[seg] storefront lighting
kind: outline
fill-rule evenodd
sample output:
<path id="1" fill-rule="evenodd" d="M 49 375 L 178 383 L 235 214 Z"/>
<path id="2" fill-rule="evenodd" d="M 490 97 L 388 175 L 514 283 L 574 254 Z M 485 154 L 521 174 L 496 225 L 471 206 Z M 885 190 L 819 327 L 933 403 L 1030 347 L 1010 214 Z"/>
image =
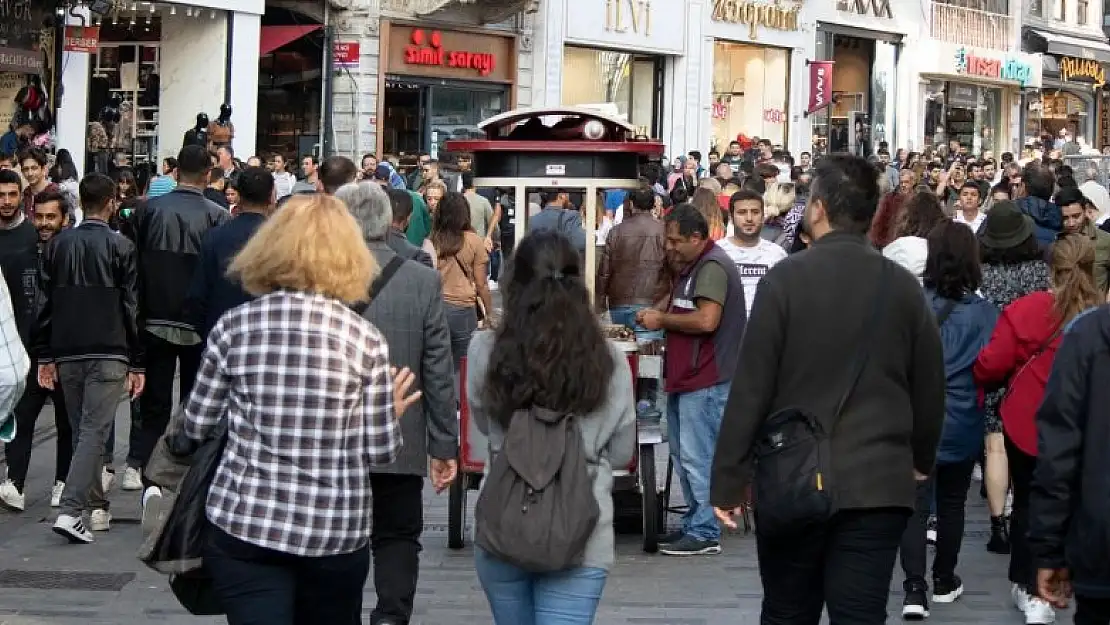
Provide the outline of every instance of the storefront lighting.
<path id="1" fill-rule="evenodd" d="M 153 2 L 149 4 L 149 10 L 151 14 L 154 14 L 156 10 L 156 6 Z"/>
<path id="2" fill-rule="evenodd" d="M 213 10 L 210 13 L 210 18 L 214 20 L 216 17 L 216 12 L 217 11 Z"/>
<path id="3" fill-rule="evenodd" d="M 132 27 L 135 27 L 137 22 L 136 23 L 136 19 L 133 17 L 132 17 L 129 24 L 131 28 Z"/>
<path id="4" fill-rule="evenodd" d="M 190 6 L 186 11 L 186 16 L 188 17 L 192 17 L 192 9 Z"/>
<path id="5" fill-rule="evenodd" d="M 176 6 L 171 6 L 170 15 L 172 16 L 176 16 Z"/>
<path id="6" fill-rule="evenodd" d="M 139 3 L 136 2 L 132 3 L 131 10 L 133 12 L 137 12 L 138 10 L 138 4 Z"/>

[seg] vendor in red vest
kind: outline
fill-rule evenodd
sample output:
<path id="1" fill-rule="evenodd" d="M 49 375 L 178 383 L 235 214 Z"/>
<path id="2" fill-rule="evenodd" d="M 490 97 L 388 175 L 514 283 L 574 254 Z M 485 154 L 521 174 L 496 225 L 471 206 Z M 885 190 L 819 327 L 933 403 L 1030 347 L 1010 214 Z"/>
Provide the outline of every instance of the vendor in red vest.
<path id="1" fill-rule="evenodd" d="M 637 315 L 637 322 L 647 330 L 666 330 L 665 390 L 668 394 L 667 416 L 670 451 L 688 508 L 684 516 L 682 529 L 663 538 L 660 552 L 669 555 L 699 555 L 720 553 L 720 530 L 709 501 L 711 464 L 731 381 L 734 375 L 746 319 L 745 300 L 741 278 L 729 256 L 710 239 L 708 222 L 694 206 L 682 203 L 665 217 L 666 252 L 677 273 L 666 313 L 656 309 L 643 309 Z"/>

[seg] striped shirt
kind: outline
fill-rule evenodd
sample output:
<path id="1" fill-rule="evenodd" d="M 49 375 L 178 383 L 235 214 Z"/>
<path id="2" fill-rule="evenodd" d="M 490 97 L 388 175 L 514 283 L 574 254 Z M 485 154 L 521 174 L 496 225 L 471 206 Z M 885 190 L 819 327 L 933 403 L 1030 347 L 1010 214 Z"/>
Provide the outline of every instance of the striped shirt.
<path id="1" fill-rule="evenodd" d="M 369 322 L 338 301 L 316 294 L 276 291 L 230 310 L 212 328 L 191 395 L 185 405 L 185 434 L 202 441 L 221 419 L 228 419 L 228 440 L 207 499 L 207 516 L 214 525 L 242 541 L 284 553 L 312 557 L 349 553 L 365 545 L 369 539 L 371 504 L 370 476 L 372 468 L 392 463 L 402 444 L 400 425 L 395 419 L 388 350 L 384 336 Z"/>
<path id="2" fill-rule="evenodd" d="M 163 175 L 155 178 L 150 182 L 147 195 L 147 199 L 153 198 L 168 194 L 176 188 L 177 183 L 171 175 Z"/>

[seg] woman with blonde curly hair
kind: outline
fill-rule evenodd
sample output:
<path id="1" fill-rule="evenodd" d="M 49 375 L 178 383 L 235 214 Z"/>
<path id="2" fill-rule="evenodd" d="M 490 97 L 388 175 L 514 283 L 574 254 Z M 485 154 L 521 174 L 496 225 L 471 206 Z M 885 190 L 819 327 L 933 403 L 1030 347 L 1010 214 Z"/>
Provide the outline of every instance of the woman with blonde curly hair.
<path id="1" fill-rule="evenodd" d="M 804 205 L 796 207 L 796 188 L 793 182 L 787 183 L 770 183 L 764 194 L 764 201 L 766 221 L 761 237 L 767 240 L 781 244 L 796 231 L 797 225 L 801 220 L 804 214 Z"/>
<path id="2" fill-rule="evenodd" d="M 322 194 L 294 196 L 262 226 L 232 262 L 229 271 L 255 299 L 224 314 L 211 330 L 192 391 L 184 406 L 183 435 L 197 443 L 226 435 L 221 459 L 207 496 L 206 515 L 211 524 L 203 557 L 229 624 L 272 623 L 355 625 L 361 622 L 363 590 L 368 573 L 371 506 L 370 469 L 392 463 L 403 444 L 397 419 L 421 394 L 406 395 L 413 381 L 411 371 L 391 372 L 387 342 L 379 331 L 350 306 L 366 299 L 378 270 L 356 222 L 339 199 Z"/>

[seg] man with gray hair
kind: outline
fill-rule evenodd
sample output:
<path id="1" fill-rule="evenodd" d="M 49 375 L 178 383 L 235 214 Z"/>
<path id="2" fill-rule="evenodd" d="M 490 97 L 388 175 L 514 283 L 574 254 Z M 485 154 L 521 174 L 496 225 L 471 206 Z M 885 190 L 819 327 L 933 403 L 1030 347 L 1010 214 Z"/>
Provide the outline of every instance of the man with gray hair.
<path id="1" fill-rule="evenodd" d="M 430 463 L 432 483 L 437 493 L 446 489 L 455 478 L 457 468 L 458 430 L 450 332 L 445 315 L 439 272 L 397 254 L 386 241 L 395 224 L 389 196 L 373 181 L 341 186 L 334 195 L 345 202 L 361 228 L 368 246 L 382 272 L 371 288 L 371 303 L 360 313 L 383 333 L 389 346 L 391 364 L 397 368 L 408 367 L 416 376 L 415 387 L 423 392 L 423 398 L 400 417 L 405 444 L 396 462 L 371 474 L 371 485 L 374 493 L 371 541 L 377 602 L 370 619 L 371 625 L 403 625 L 411 619 L 418 575 L 422 513 L 422 487 Z"/>

